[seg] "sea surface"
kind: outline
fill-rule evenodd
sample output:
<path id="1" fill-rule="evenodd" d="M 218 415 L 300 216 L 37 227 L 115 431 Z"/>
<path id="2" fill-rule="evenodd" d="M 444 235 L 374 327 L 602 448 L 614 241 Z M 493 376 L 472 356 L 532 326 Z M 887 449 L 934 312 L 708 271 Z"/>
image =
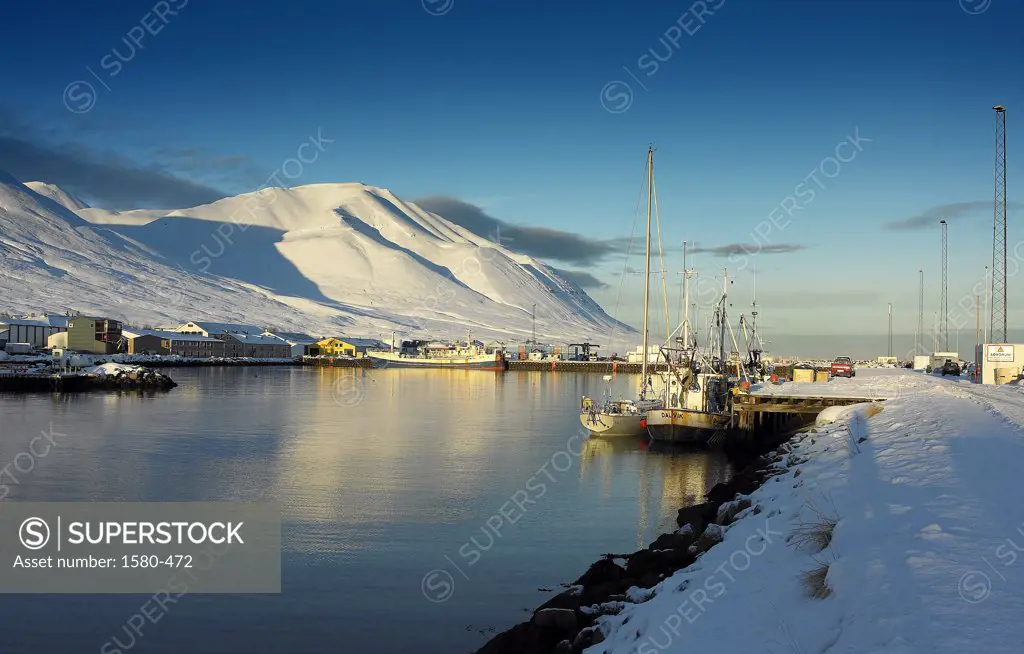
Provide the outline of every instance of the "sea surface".
<path id="1" fill-rule="evenodd" d="M 0 595 L 3 631 L 0 652 L 203 653 L 242 654 L 326 652 L 392 654 L 465 653 L 528 616 L 530 611 L 583 573 L 602 553 L 630 553 L 672 528 L 677 508 L 700 501 L 705 491 L 731 474 L 731 464 L 718 452 L 656 452 L 641 439 L 594 440 L 581 431 L 576 410 L 583 394 L 600 395 L 608 385 L 599 374 L 418 370 L 379 370 L 256 367 L 164 369 L 180 385 L 169 392 L 152 394 L 0 395 L 0 467 L 12 465 L 42 431 L 55 443 L 44 456 L 20 457 L 16 483 L 3 476 L 9 492 L 2 501 L 274 501 L 282 512 L 282 592 L 274 595 L 186 595 L 135 632 L 125 626 L 149 597 L 145 595 Z M 637 377 L 619 375 L 609 383 L 615 395 L 629 395 Z"/>

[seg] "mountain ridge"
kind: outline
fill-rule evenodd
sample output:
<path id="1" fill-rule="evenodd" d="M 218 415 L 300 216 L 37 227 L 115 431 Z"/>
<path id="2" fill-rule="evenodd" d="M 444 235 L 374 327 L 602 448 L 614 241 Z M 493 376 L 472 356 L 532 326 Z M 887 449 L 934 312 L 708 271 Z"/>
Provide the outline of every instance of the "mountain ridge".
<path id="1" fill-rule="evenodd" d="M 389 189 L 356 183 L 322 183 L 289 188 L 268 188 L 185 209 L 113 211 L 90 207 L 55 184 L 13 185 L 0 175 L 0 247 L 15 251 L 33 237 L 4 223 L 4 215 L 35 216 L 49 226 L 34 258 L 20 261 L 23 280 L 34 265 L 39 279 L 64 278 L 69 287 L 98 286 L 96 275 L 112 277 L 114 289 L 96 293 L 98 311 L 115 295 L 144 296 L 142 288 L 157 281 L 173 296 L 173 303 L 134 302 L 124 308 L 125 316 L 136 321 L 161 322 L 194 318 L 239 319 L 326 334 L 343 332 L 371 336 L 396 332 L 408 336 L 455 337 L 470 331 L 483 337 L 519 341 L 530 337 L 535 305 L 538 336 L 550 341 L 613 339 L 618 335 L 630 343 L 636 331 L 611 317 L 575 283 L 544 263 L 494 242 L 395 195 Z M 84 256 L 69 267 L 68 247 L 61 248 L 56 236 L 62 232 L 75 233 L 67 245 L 84 248 Z M 45 293 L 40 289 L 19 300 L 26 310 L 36 310 Z M 111 273 L 114 262 L 146 271 L 144 275 Z M 91 296 L 81 292 L 55 298 L 86 300 Z M 17 296 L 13 288 L 3 292 L 9 299 Z M 50 306 L 54 311 L 72 307 Z"/>

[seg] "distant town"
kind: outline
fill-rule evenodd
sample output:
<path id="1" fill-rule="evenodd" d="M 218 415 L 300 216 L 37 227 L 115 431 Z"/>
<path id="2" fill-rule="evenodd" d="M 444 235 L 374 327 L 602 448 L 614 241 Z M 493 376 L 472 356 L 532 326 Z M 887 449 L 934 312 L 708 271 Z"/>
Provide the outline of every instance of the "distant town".
<path id="1" fill-rule="evenodd" d="M 309 358 L 354 359 L 365 357 L 367 352 L 401 348 L 402 341 L 387 342 L 382 339 L 342 335 L 320 336 L 276 330 L 255 325 L 198 320 L 163 326 L 133 326 L 111 318 L 70 313 L 31 313 L 18 316 L 0 311 L 0 351 L 10 355 L 46 355 L 59 360 L 73 354 L 159 356 L 188 359 L 276 359 L 283 360 Z M 512 346 L 502 342 L 485 343 L 474 341 L 479 346 L 506 350 L 508 360 L 535 361 L 616 361 L 633 364 L 642 363 L 643 355 L 641 345 L 623 354 L 598 355 L 600 345 L 587 342 L 554 344 L 529 340 Z M 900 366 L 906 364 L 895 357 L 880 357 L 876 359 L 856 361 L 860 365 Z M 789 365 L 806 361 L 798 357 L 778 357 L 766 353 L 762 356 L 767 364 Z M 663 362 L 660 345 L 650 345 L 647 362 L 654 364 Z M 826 365 L 828 361 L 810 360 L 812 364 Z"/>

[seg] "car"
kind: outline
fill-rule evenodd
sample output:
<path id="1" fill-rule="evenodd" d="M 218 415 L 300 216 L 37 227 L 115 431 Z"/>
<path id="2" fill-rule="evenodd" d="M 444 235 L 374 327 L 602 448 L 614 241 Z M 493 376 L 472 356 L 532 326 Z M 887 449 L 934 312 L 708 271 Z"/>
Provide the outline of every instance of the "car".
<path id="1" fill-rule="evenodd" d="M 855 369 L 854 364 L 851 358 L 847 356 L 840 356 L 835 359 L 831 365 L 830 372 L 833 377 L 845 377 L 852 378 L 855 374 Z"/>
<path id="2" fill-rule="evenodd" d="M 941 373 L 944 377 L 947 374 L 956 376 L 960 376 L 961 370 L 959 363 L 953 360 L 947 359 L 943 365 L 941 369 Z"/>

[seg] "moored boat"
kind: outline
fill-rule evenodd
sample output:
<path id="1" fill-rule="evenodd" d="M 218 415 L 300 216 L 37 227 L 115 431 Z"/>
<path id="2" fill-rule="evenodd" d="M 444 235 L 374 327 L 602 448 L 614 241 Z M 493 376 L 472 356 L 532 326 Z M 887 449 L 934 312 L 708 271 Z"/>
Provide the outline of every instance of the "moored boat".
<path id="1" fill-rule="evenodd" d="M 451 344 L 438 342 L 405 341 L 400 349 L 388 351 L 368 351 L 367 355 L 372 361 L 375 368 L 396 367 L 468 369 L 503 371 L 508 368 L 503 349 L 496 347 L 488 347 L 472 342 Z"/>
<path id="2" fill-rule="evenodd" d="M 728 379 L 723 375 L 716 373 L 698 373 L 695 378 L 690 376 L 679 378 L 669 373 L 672 378 L 667 389 L 667 399 L 664 407 L 649 412 L 646 417 L 646 426 L 651 439 L 661 442 L 708 445 L 716 433 L 730 428 L 731 416 L 728 410 Z"/>
<path id="3" fill-rule="evenodd" d="M 647 206 L 644 293 L 644 313 L 643 317 L 641 383 L 637 401 L 612 401 L 607 390 L 605 401 L 598 407 L 591 398 L 583 396 L 580 409 L 580 421 L 593 435 L 608 436 L 640 436 L 644 434 L 646 424 L 645 417 L 648 411 L 658 408 L 662 405 L 661 399 L 650 394 L 651 380 L 648 374 L 648 356 L 651 254 L 652 225 L 651 221 L 652 205 L 654 197 L 653 149 L 649 147 L 647 161 Z M 611 377 L 606 375 L 605 380 L 610 381 Z"/>
<path id="4" fill-rule="evenodd" d="M 698 355 L 698 347 L 689 323 L 688 281 L 693 272 L 685 268 L 685 253 L 684 249 L 684 318 L 679 329 L 682 334 L 678 351 L 663 346 L 662 351 L 669 369 L 657 377 L 662 385 L 663 407 L 649 413 L 644 424 L 652 441 L 698 445 L 708 445 L 720 434 L 731 426 L 730 381 L 726 373 L 725 331 L 728 324 L 727 314 L 728 276 L 726 272 L 723 284 L 723 294 L 715 310 L 713 319 L 716 329 L 709 333 L 703 357 Z M 674 355 L 679 352 L 678 363 Z"/>

